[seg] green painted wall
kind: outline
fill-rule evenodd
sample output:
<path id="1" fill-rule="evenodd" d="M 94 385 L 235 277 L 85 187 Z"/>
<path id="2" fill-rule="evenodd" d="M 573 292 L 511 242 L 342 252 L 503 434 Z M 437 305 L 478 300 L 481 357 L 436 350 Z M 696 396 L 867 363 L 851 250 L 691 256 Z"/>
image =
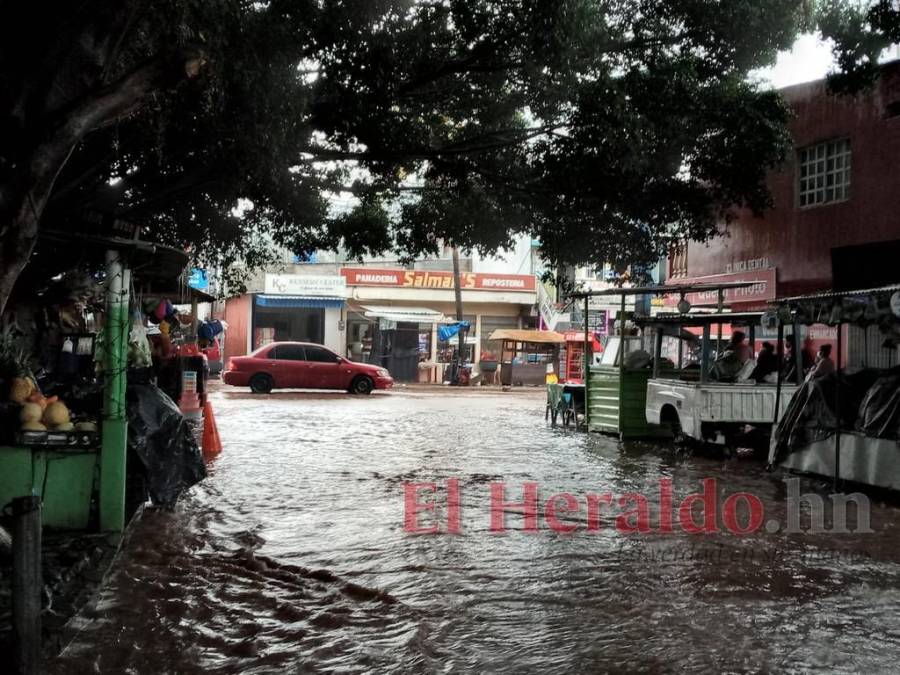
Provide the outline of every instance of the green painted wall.
<path id="1" fill-rule="evenodd" d="M 43 501 L 42 522 L 45 527 L 59 529 L 87 529 L 89 524 L 91 499 L 95 491 L 99 471 L 97 451 L 52 450 L 17 447 L 0 447 L 0 506 L 5 505 L 17 497 L 36 495 L 41 496 Z"/>

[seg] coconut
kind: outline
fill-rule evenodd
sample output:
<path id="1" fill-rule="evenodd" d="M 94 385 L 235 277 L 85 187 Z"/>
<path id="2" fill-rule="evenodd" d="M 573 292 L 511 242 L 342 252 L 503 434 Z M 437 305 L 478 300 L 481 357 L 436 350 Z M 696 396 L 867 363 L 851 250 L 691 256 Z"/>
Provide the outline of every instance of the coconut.
<path id="1" fill-rule="evenodd" d="M 40 422 L 44 411 L 38 403 L 28 402 L 24 404 L 20 413 L 20 419 L 22 423 L 35 422 Z"/>
<path id="2" fill-rule="evenodd" d="M 9 397 L 12 402 L 23 404 L 34 391 L 34 384 L 29 378 L 17 377 L 12 380 L 10 388 L 10 393 Z"/>
<path id="3" fill-rule="evenodd" d="M 64 403 L 58 401 L 48 405 L 43 415 L 43 422 L 49 426 L 54 427 L 70 422 L 70 417 L 69 412 Z"/>
<path id="4" fill-rule="evenodd" d="M 38 421 L 29 421 L 22 424 L 21 429 L 24 431 L 46 431 L 46 426 Z"/>

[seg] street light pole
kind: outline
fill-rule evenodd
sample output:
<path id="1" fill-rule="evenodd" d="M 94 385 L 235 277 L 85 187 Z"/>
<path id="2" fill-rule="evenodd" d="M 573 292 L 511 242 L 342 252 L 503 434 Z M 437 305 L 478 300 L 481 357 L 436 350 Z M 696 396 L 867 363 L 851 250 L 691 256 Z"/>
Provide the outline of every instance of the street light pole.
<path id="1" fill-rule="evenodd" d="M 460 263 L 458 247 L 452 247 L 452 258 L 454 278 L 454 285 L 456 312 L 456 317 L 457 321 L 463 321 L 463 313 Z M 461 329 L 458 333 L 458 350 L 454 375 L 451 382 L 458 385 L 460 370 L 465 360 L 466 336 L 468 331 Z"/>

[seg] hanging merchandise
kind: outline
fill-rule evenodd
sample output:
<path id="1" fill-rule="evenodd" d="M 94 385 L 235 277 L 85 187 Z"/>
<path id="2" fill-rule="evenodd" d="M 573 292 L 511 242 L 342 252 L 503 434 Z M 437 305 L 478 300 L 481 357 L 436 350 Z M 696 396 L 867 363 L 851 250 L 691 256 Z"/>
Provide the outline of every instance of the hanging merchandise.
<path id="1" fill-rule="evenodd" d="M 210 341 L 216 336 L 222 333 L 225 327 L 222 321 L 215 319 L 207 322 L 202 322 L 198 325 L 197 334 L 198 338 L 203 340 Z"/>
<path id="2" fill-rule="evenodd" d="M 150 367 L 152 363 L 150 344 L 147 337 L 147 330 L 142 323 L 133 323 L 131 329 L 129 337 L 128 362 L 130 367 L 141 368 Z"/>
<path id="3" fill-rule="evenodd" d="M 172 317 L 175 313 L 175 309 L 171 302 L 167 299 L 163 299 L 158 304 L 154 312 L 156 319 L 160 321 L 165 318 Z"/>

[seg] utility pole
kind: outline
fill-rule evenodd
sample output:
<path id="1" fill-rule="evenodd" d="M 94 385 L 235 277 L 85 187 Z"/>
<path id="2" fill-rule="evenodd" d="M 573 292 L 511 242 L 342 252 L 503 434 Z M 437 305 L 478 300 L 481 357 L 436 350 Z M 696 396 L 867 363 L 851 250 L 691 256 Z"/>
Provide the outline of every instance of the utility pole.
<path id="1" fill-rule="evenodd" d="M 455 245 L 452 249 L 452 258 L 454 278 L 455 303 L 456 307 L 456 317 L 457 321 L 463 321 L 463 313 L 461 279 L 460 265 L 458 248 Z M 452 380 L 452 384 L 458 384 L 460 369 L 465 361 L 466 337 L 468 331 L 461 329 L 458 333 L 458 351 L 455 370 Z"/>

